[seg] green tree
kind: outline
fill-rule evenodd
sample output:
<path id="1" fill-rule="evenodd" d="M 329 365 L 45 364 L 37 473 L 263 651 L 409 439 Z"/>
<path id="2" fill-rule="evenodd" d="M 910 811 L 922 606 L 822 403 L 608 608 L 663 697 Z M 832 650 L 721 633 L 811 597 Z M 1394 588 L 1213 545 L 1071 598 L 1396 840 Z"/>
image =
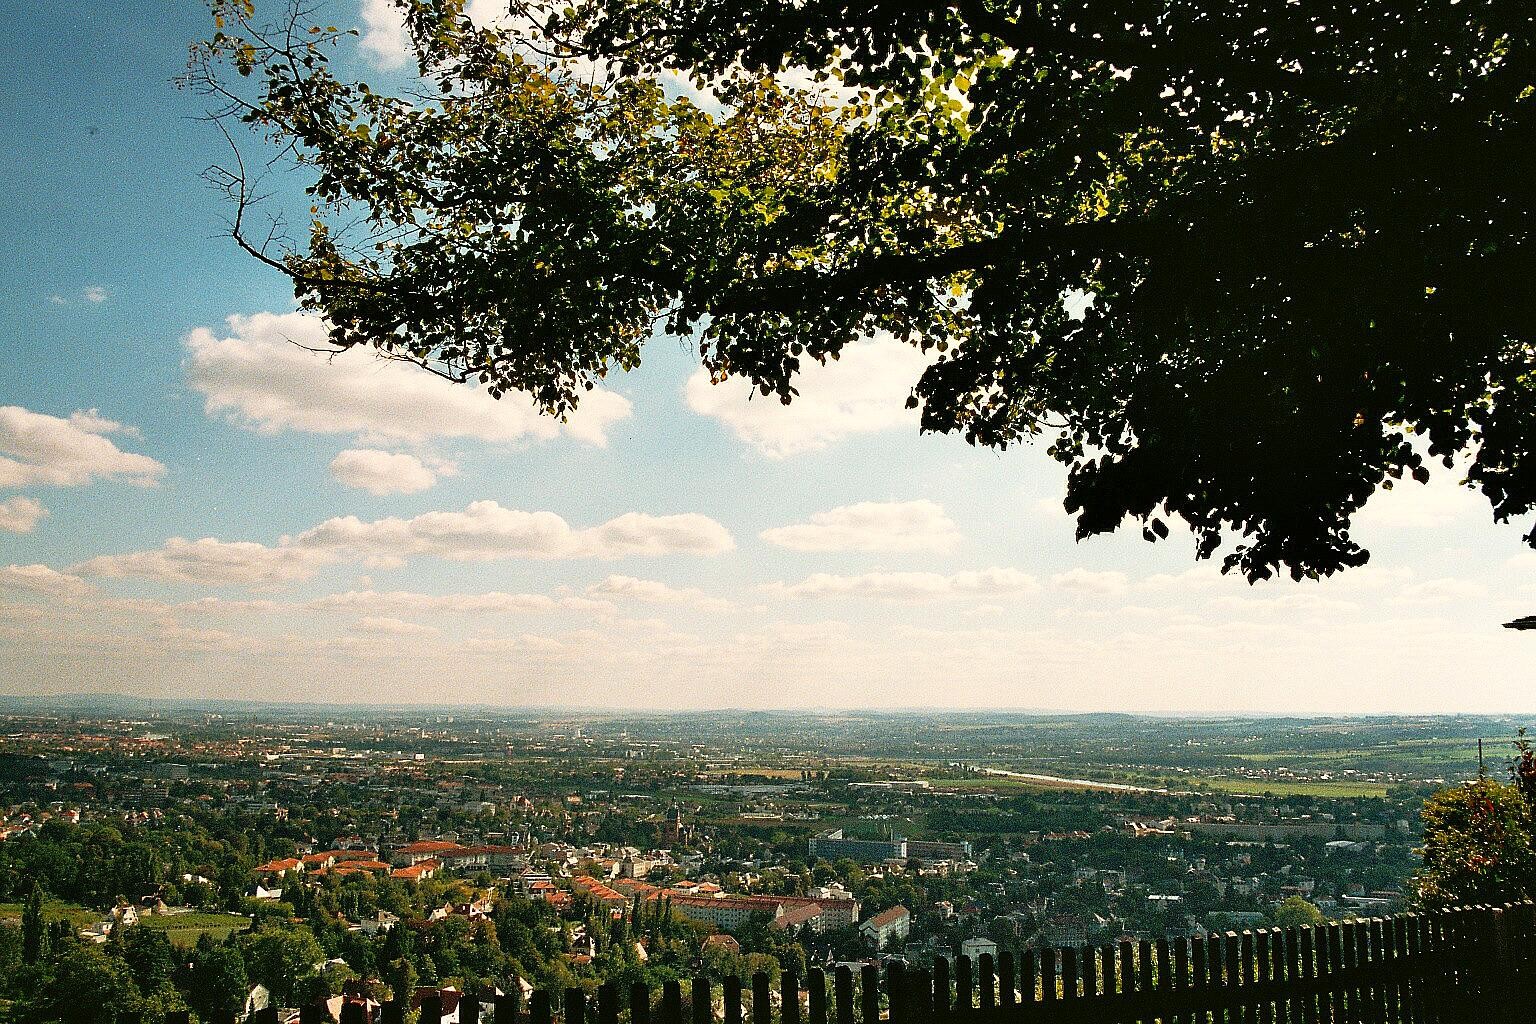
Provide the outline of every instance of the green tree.
<path id="1" fill-rule="evenodd" d="M 319 971 L 326 958 L 322 949 L 309 930 L 302 926 L 289 928 L 268 927 L 252 935 L 244 946 L 243 953 L 248 973 L 252 980 L 266 986 L 277 1005 L 289 1005 Z"/>
<path id="2" fill-rule="evenodd" d="M 140 1016 L 142 999 L 127 965 L 95 945 L 74 945 L 55 958 L 50 977 L 32 1004 L 32 1018 L 40 1022 L 61 1022 L 65 1024 L 114 1024 L 122 1020 L 133 1020 Z"/>
<path id="3" fill-rule="evenodd" d="M 23 906 L 22 917 L 22 961 L 27 964 L 37 964 L 43 957 L 46 950 L 46 942 L 44 912 L 44 895 L 40 884 L 34 881 Z"/>
<path id="4" fill-rule="evenodd" d="M 235 945 L 220 945 L 200 950 L 196 954 L 187 988 L 191 1006 L 203 1021 L 216 1022 L 231 1020 L 243 1007 L 250 985 L 243 956 Z"/>
<path id="5" fill-rule="evenodd" d="M 1515 786 L 1482 777 L 1474 782 L 1440 791 L 1426 801 L 1422 814 L 1424 830 L 1423 866 L 1417 878 L 1418 903 L 1427 907 L 1502 903 L 1528 899 L 1536 894 L 1536 846 L 1533 842 L 1532 810 Z"/>
<path id="6" fill-rule="evenodd" d="M 123 957 L 133 975 L 136 984 L 142 993 L 148 994 L 158 991 L 169 982 L 176 967 L 176 956 L 169 940 L 163 931 L 144 927 L 134 927 L 123 930 Z"/>
<path id="7" fill-rule="evenodd" d="M 1284 928 L 1315 926 L 1324 922 L 1325 918 L 1321 910 L 1315 905 L 1298 895 L 1293 895 L 1280 902 L 1275 908 L 1273 915 L 1273 921 L 1276 926 Z"/>
<path id="8" fill-rule="evenodd" d="M 221 30 L 195 51 L 191 79 L 268 138 L 295 148 L 313 178 L 309 237 L 291 249 L 264 247 L 239 165 L 226 172 L 240 244 L 291 278 L 301 306 L 321 314 L 336 347 L 367 346 L 562 416 L 612 370 L 632 368 L 653 333 L 692 338 L 713 378 L 739 377 L 766 396 L 793 400 L 798 372 L 881 332 L 928 353 L 910 398 L 924 428 L 999 447 L 1043 437 L 1069 477 L 1066 504 L 1082 537 L 1135 523 L 1154 541 L 1184 519 L 1203 558 L 1233 541 L 1223 564 L 1251 576 L 1328 574 L 1368 559 L 1348 527 L 1369 496 L 1437 460 L 1483 492 L 1501 521 L 1536 506 L 1529 442 L 1536 392 L 1531 378 L 1533 181 L 1520 168 L 1536 141 L 1528 94 L 1536 31 L 1521 0 L 1461 4 L 1376 0 L 1345 7 L 1239 1 L 891 4 L 532 0 L 509 22 L 477 27 L 462 0 L 399 0 L 425 83 L 394 96 L 340 76 L 326 58 L 339 33 L 289 22 L 262 31 L 243 2 L 220 0 Z M 660 84 L 678 74 L 713 92 L 709 111 Z M 373 230 L 363 239 L 336 227 L 360 220 Z"/>

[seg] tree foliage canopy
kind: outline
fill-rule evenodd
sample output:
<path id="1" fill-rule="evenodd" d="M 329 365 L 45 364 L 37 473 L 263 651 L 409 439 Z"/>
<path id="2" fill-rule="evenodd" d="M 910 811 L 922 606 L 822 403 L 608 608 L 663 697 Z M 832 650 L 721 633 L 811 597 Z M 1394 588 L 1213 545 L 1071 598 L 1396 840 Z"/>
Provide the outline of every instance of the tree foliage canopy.
<path id="1" fill-rule="evenodd" d="M 1195 531 L 1197 551 L 1253 578 L 1326 574 L 1366 561 L 1350 519 L 1376 490 L 1439 462 L 1486 495 L 1498 520 L 1532 511 L 1536 471 L 1527 444 L 1536 403 L 1531 343 L 1536 11 L 1522 0 L 1082 0 L 841 3 L 836 0 L 571 0 L 570 4 L 513 3 L 506 19 L 477 25 L 460 0 L 400 0 L 419 55 L 419 87 L 389 96 L 336 73 L 327 56 L 340 33 L 293 18 L 262 31 L 249 4 L 219 0 L 220 31 L 194 52 L 193 78 L 314 171 L 309 237 L 291 245 L 253 235 L 244 218 L 252 187 L 238 167 L 224 180 L 240 204 L 237 237 L 292 278 L 301 304 L 324 315 L 336 346 L 369 345 L 498 394 L 526 391 L 550 414 L 564 414 L 606 373 L 638 364 L 642 342 L 659 332 L 696 339 L 705 366 L 788 402 L 806 360 L 827 361 L 856 338 L 885 333 L 921 347 L 933 359 L 911 393 L 923 427 L 999 447 L 1041 437 L 1066 470 L 1080 538 L 1136 522 L 1155 540 L 1179 517 Z"/>

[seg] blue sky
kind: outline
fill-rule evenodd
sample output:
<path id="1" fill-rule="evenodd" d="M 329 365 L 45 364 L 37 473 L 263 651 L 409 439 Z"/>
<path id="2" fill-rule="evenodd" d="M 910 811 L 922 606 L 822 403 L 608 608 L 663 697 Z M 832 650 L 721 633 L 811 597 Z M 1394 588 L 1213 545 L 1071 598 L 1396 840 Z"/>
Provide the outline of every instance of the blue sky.
<path id="1" fill-rule="evenodd" d="M 1063 475 L 1040 451 L 978 452 L 953 437 L 921 437 L 900 404 L 919 367 L 911 352 L 872 338 L 839 367 L 806 380 L 804 405 L 785 410 L 697 380 L 687 341 L 654 339 L 644 362 L 566 428 L 397 366 L 313 359 L 285 342 L 310 336 L 283 279 L 239 253 L 223 234 L 228 208 L 198 176 L 226 154 L 197 97 L 174 88 L 190 40 L 209 29 L 201 4 L 50 6 L 21 2 L 0 23 L 6 53 L 23 55 L 1 67 L 0 228 L 0 301 L 7 323 L 0 397 L 0 688 L 26 694 L 99 690 L 145 694 L 645 706 L 965 706 L 1189 712 L 1522 710 L 1534 640 L 1497 624 L 1536 605 L 1522 524 L 1496 528 L 1478 499 L 1456 491 L 1452 474 L 1375 499 L 1357 531 L 1375 554 L 1368 569 L 1320 584 L 1248 586 L 1193 562 L 1187 536 L 1148 546 L 1135 531 L 1078 545 L 1059 506 Z M 341 0 L 331 18 L 367 33 L 349 59 L 358 72 L 388 82 L 398 74 L 400 40 L 379 0 Z"/>

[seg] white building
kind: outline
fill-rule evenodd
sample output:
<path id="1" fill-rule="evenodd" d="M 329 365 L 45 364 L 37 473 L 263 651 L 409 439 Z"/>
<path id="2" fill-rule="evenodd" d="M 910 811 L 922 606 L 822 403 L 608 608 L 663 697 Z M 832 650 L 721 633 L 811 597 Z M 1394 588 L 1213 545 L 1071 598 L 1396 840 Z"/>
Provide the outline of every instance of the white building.
<path id="1" fill-rule="evenodd" d="M 884 949 L 888 944 L 904 939 L 910 934 L 911 916 L 907 908 L 898 905 L 873 916 L 860 924 L 860 932 L 879 949 Z"/>

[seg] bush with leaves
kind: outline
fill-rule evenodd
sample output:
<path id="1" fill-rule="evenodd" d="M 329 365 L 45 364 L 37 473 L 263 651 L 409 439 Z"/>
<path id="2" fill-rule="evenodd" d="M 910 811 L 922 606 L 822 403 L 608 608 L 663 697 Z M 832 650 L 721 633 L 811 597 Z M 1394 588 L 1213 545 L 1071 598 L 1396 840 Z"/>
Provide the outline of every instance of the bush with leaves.
<path id="1" fill-rule="evenodd" d="M 1417 878 L 1418 903 L 1429 908 L 1457 905 L 1496 904 L 1536 898 L 1536 844 L 1532 808 L 1516 786 L 1485 777 L 1437 793 L 1426 802 L 1422 815 L 1424 824 L 1423 868 Z"/>

